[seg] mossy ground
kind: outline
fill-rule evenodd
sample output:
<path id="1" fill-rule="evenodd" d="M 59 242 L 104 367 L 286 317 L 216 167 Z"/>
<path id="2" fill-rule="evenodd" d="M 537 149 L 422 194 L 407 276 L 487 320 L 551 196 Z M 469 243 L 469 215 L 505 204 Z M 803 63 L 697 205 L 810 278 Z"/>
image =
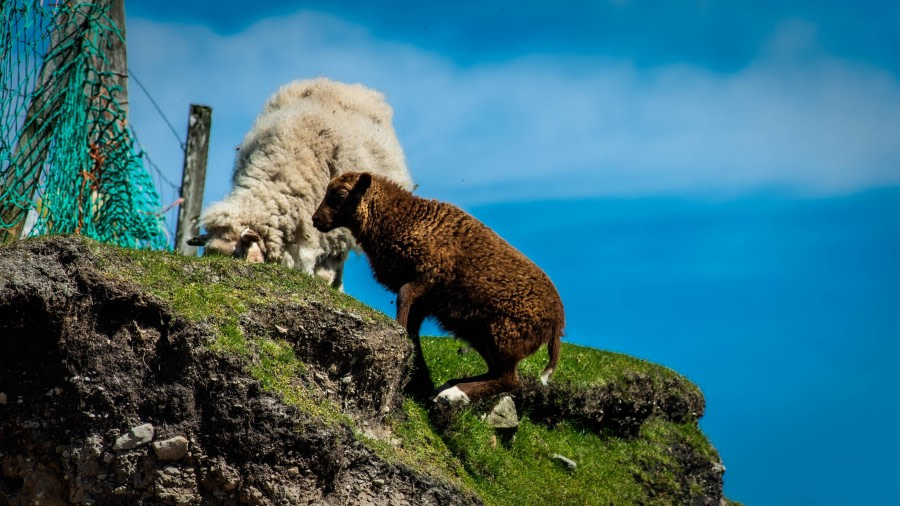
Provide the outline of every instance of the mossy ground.
<path id="1" fill-rule="evenodd" d="M 210 350 L 247 360 L 247 369 L 263 387 L 289 403 L 330 423 L 349 424 L 360 440 L 384 457 L 474 492 L 488 504 L 671 504 L 674 497 L 693 495 L 678 478 L 686 472 L 673 448 L 690 448 L 694 453 L 718 460 L 716 453 L 693 419 L 682 424 L 652 417 L 642 425 L 637 438 L 597 434 L 571 421 L 551 426 L 531 421 L 527 413 L 520 413 L 520 426 L 513 440 L 500 439 L 473 408 L 463 409 L 446 430 L 439 430 L 430 422 L 426 406 L 405 398 L 402 411 L 388 420 L 393 437 L 378 440 L 364 434 L 353 419 L 333 404 L 311 393 L 300 379 L 306 368 L 289 344 L 272 335 L 246 335 L 240 318 L 253 305 L 280 300 L 302 305 L 311 301 L 324 302 L 367 319 L 389 322 L 390 318 L 302 273 L 270 265 L 252 265 L 225 258 L 188 258 L 170 253 L 129 250 L 89 243 L 101 261 L 101 270 L 112 277 L 137 284 L 171 304 L 173 311 L 186 319 L 211 325 L 216 336 L 209 344 Z M 672 371 L 628 356 L 565 344 L 554 380 L 585 388 L 613 383 L 635 372 L 662 380 L 678 375 Z M 463 344 L 448 338 L 425 338 L 422 343 L 436 385 L 452 378 L 482 373 L 485 366 L 477 353 L 458 353 Z M 537 377 L 548 359 L 544 350 L 523 362 L 519 371 L 521 376 Z M 574 472 L 550 456 L 558 453 L 578 463 Z M 684 388 L 696 391 L 697 387 L 684 379 Z"/>
<path id="2" fill-rule="evenodd" d="M 449 430 L 441 433 L 429 423 L 426 408 L 408 399 L 403 405 L 405 417 L 394 420 L 394 430 L 403 440 L 397 453 L 400 459 L 438 476 L 452 476 L 476 492 L 489 504 L 671 504 L 676 496 L 697 495 L 699 491 L 682 491 L 684 470 L 673 449 L 680 446 L 717 461 L 717 454 L 694 420 L 680 424 L 654 417 L 643 424 L 637 437 L 621 437 L 597 434 L 573 422 L 565 422 L 550 426 L 532 421 L 527 413 L 520 413 L 520 425 L 513 439 L 506 441 L 482 420 L 476 408 L 464 409 L 454 420 Z M 564 343 L 559 367 L 552 381 L 569 381 L 587 387 L 617 381 L 627 374 L 637 372 L 663 378 L 678 375 L 665 368 L 627 356 Z M 485 367 L 477 353 L 458 353 L 465 343 L 450 338 L 425 338 L 423 345 L 434 381 L 439 384 L 451 378 L 483 372 Z M 546 353 L 537 353 L 520 366 L 520 375 L 538 375 L 546 363 Z M 573 471 L 551 457 L 560 454 L 576 462 L 578 467 Z M 698 388 L 685 380 L 686 388 Z"/>

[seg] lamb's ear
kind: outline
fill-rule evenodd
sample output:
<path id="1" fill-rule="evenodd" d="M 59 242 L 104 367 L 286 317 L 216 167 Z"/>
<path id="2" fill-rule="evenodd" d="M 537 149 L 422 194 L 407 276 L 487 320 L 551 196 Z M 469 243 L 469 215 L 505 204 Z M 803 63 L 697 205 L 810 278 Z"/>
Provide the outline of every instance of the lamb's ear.
<path id="1" fill-rule="evenodd" d="M 253 230 L 249 228 L 245 228 L 241 233 L 240 240 L 245 243 L 260 242 L 261 240 L 260 236 Z"/>
<path id="2" fill-rule="evenodd" d="M 372 181 L 372 176 L 369 172 L 364 172 L 359 174 L 357 181 L 354 186 L 353 191 L 362 196 L 371 185 Z"/>
<path id="3" fill-rule="evenodd" d="M 209 237 L 206 233 L 202 235 L 196 236 L 188 239 L 186 244 L 193 246 L 205 246 L 209 239 Z"/>

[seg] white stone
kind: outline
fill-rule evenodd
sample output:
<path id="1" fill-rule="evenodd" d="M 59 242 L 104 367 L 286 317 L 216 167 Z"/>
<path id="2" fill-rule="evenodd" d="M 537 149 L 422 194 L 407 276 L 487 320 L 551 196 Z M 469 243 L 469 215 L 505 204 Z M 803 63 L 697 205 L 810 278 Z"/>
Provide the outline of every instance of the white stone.
<path id="1" fill-rule="evenodd" d="M 555 453 L 551 455 L 551 458 L 560 461 L 564 466 L 570 470 L 576 470 L 577 465 L 574 461 L 566 457 Z"/>
<path id="2" fill-rule="evenodd" d="M 518 426 L 518 419 L 514 401 L 511 396 L 506 395 L 502 397 L 492 410 L 486 417 L 486 422 L 493 427 L 498 428 L 514 428 Z"/>
<path id="3" fill-rule="evenodd" d="M 157 441 L 152 444 L 155 454 L 159 460 L 166 461 L 173 461 L 178 460 L 186 455 L 188 448 L 188 440 L 182 436 L 177 436 L 161 441 Z"/>
<path id="4" fill-rule="evenodd" d="M 127 433 L 117 439 L 113 448 L 115 451 L 128 450 L 144 445 L 152 441 L 154 433 L 154 425 L 147 423 L 133 428 Z"/>

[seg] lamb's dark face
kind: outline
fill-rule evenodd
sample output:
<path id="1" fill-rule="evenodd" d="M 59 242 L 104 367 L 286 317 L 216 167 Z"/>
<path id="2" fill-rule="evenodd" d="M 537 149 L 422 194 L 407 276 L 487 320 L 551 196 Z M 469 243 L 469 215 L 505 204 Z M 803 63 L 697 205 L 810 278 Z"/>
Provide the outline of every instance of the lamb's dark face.
<path id="1" fill-rule="evenodd" d="M 354 216 L 365 192 L 371 184 L 371 175 L 367 173 L 360 173 L 350 172 L 337 177 L 330 182 L 324 198 L 312 218 L 313 225 L 321 232 L 327 232 L 340 227 L 350 227 L 355 223 Z"/>

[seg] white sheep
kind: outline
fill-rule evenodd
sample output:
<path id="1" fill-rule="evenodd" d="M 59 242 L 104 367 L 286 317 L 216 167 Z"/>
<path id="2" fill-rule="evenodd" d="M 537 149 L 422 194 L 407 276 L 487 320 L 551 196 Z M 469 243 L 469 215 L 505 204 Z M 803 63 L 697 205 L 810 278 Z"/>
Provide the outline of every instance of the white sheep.
<path id="1" fill-rule="evenodd" d="M 312 226 L 311 218 L 333 178 L 348 171 L 368 171 L 382 175 L 408 189 L 413 188 L 403 152 L 391 123 L 393 112 L 382 94 L 358 84 L 346 84 L 322 78 L 292 82 L 282 87 L 267 100 L 262 111 L 238 148 L 233 176 L 233 189 L 223 200 L 208 207 L 199 220 L 207 233 L 189 240 L 191 245 L 205 245 L 207 253 L 227 254 L 254 262 L 276 262 L 320 277 L 342 290 L 343 265 L 350 250 L 356 247 L 350 232 L 343 228 L 322 234 Z"/>

